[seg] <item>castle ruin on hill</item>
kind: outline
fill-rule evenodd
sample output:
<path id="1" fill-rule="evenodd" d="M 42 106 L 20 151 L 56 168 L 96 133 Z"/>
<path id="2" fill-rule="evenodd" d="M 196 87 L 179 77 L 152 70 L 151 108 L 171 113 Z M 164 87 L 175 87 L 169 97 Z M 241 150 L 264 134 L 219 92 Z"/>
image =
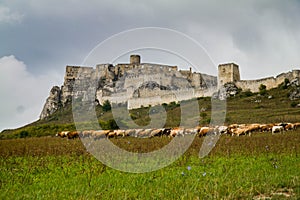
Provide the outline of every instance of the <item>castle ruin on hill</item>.
<path id="1" fill-rule="evenodd" d="M 205 96 L 210 96 L 226 83 L 233 83 L 243 90 L 249 90 L 253 92 L 257 92 L 260 84 L 264 84 L 269 89 L 276 87 L 287 78 L 291 81 L 296 79 L 299 83 L 300 74 L 300 70 L 294 70 L 291 72 L 281 74 L 276 77 L 272 77 L 256 80 L 240 80 L 239 66 L 233 63 L 223 64 L 219 65 L 218 70 L 218 77 L 208 75 L 197 72 L 192 72 L 192 69 L 186 70 L 178 70 L 178 66 L 173 66 L 149 63 L 141 63 L 141 59 L 139 55 L 130 55 L 130 63 L 122 63 L 114 65 L 110 64 L 98 64 L 95 68 L 91 67 L 75 66 L 66 66 L 66 70 L 63 84 L 61 87 L 55 86 L 51 89 L 50 94 L 45 103 L 40 119 L 46 118 L 59 109 L 78 97 L 83 101 L 92 100 L 102 105 L 107 99 L 110 103 L 117 104 L 126 104 L 128 109 L 132 109 L 139 108 L 143 106 L 156 105 L 164 103 L 177 102 Z"/>

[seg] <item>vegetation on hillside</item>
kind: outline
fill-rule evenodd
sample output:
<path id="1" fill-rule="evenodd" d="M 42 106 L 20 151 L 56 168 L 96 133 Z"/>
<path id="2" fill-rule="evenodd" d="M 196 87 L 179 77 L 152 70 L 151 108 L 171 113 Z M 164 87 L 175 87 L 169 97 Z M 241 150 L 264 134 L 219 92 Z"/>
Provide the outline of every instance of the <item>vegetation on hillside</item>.
<path id="1" fill-rule="evenodd" d="M 180 158 L 170 165 L 162 169 L 148 173 L 138 174 L 120 172 L 101 163 L 88 152 L 80 139 L 69 140 L 51 136 L 62 130 L 76 130 L 73 123 L 72 106 L 68 105 L 48 118 L 15 130 L 8 130 L 1 133 L 1 138 L 17 138 L 6 140 L 0 140 L 0 199 L 300 199 L 299 157 L 300 129 L 288 131 L 283 134 L 276 134 L 256 132 L 250 136 L 234 137 L 227 135 L 222 135 L 208 156 L 199 159 L 199 152 L 205 138 L 196 137 L 188 150 Z M 300 120 L 299 100 L 289 100 L 289 95 L 293 88 L 287 84 L 287 88 L 283 84 L 274 89 L 268 91 L 264 94 L 247 91 L 242 92 L 227 98 L 227 115 L 225 123 L 279 122 L 284 121 L 296 122 Z M 179 126 L 182 105 L 189 106 L 189 101 L 179 103 L 173 102 L 169 104 L 164 104 L 160 107 L 156 106 L 131 110 L 127 115 L 139 125 L 146 125 L 150 123 L 151 118 L 159 117 L 157 111 L 163 107 L 167 114 L 166 127 Z M 132 152 L 146 153 L 155 151 L 170 143 L 172 139 L 167 137 L 141 138 L 126 137 L 108 139 L 120 148 Z M 117 128 L 120 119 L 113 119 L 113 104 L 110 109 L 97 106 L 95 111 L 98 117 L 99 124 L 106 129 Z M 206 125 L 210 122 L 211 110 L 211 97 L 197 98 L 199 105 L 199 124 Z M 123 119 L 122 125 L 126 126 L 129 122 Z M 30 137 L 48 135 L 51 137 Z M 89 122 L 85 122 L 88 128 Z"/>
<path id="2" fill-rule="evenodd" d="M 236 123 L 264 123 L 287 122 L 293 122 L 300 121 L 300 110 L 297 106 L 300 102 L 300 100 L 290 100 L 289 95 L 294 89 L 294 87 L 290 85 L 288 80 L 286 80 L 276 88 L 267 91 L 265 85 L 260 85 L 258 93 L 253 93 L 249 90 L 241 91 L 236 95 L 227 98 L 227 110 L 225 124 Z M 65 130 L 75 130 L 75 126 L 73 120 L 72 105 L 68 103 L 68 105 L 57 111 L 54 114 L 43 120 L 39 120 L 33 123 L 15 130 L 5 130 L 0 134 L 0 138 L 21 138 L 35 136 L 55 135 L 57 132 Z M 97 105 L 95 111 L 98 118 L 99 124 L 102 129 L 117 129 L 120 124 L 124 127 L 129 127 L 133 120 L 136 125 L 145 126 L 151 122 L 151 118 L 155 120 L 161 120 L 161 113 L 157 110 L 161 110 L 161 106 L 144 107 L 128 111 L 126 120 L 118 116 L 114 116 L 112 112 L 114 105 L 111 105 L 109 101 L 106 101 L 103 106 Z M 181 103 L 171 102 L 171 103 L 162 105 L 167 114 L 165 125 L 165 127 L 175 127 L 180 125 L 181 115 Z M 197 99 L 199 106 L 199 125 L 208 125 L 211 120 L 211 97 L 201 97 Z M 184 101 L 187 106 L 189 101 Z"/>

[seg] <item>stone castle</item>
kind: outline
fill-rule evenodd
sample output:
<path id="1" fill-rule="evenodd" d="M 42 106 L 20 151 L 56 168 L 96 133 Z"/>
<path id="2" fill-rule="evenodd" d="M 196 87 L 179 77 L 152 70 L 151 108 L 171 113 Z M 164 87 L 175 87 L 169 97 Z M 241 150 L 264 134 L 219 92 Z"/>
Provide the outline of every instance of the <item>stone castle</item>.
<path id="1" fill-rule="evenodd" d="M 240 80 L 239 66 L 233 63 L 219 65 L 218 70 L 218 77 L 208 75 L 197 72 L 192 72 L 192 69 L 186 70 L 178 70 L 178 66 L 171 66 L 159 64 L 147 63 L 141 63 L 141 59 L 139 55 L 130 55 L 130 63 L 123 63 L 115 65 L 109 64 L 98 64 L 95 68 L 91 67 L 75 66 L 66 66 L 66 71 L 64 79 L 64 83 L 61 87 L 55 86 L 51 89 L 50 94 L 45 103 L 40 119 L 46 118 L 60 108 L 71 102 L 72 98 L 76 99 L 79 98 L 83 101 L 92 100 L 102 105 L 107 99 L 110 103 L 117 104 L 126 104 L 128 109 L 132 109 L 139 108 L 143 106 L 156 105 L 164 103 L 177 102 L 205 96 L 211 96 L 222 86 L 227 83 L 233 83 L 243 90 L 250 90 L 257 93 L 260 84 L 266 85 L 268 89 L 276 87 L 287 78 L 291 81 L 297 79 L 299 82 L 300 70 L 296 70 L 273 77 L 256 80 Z"/>
<path id="2" fill-rule="evenodd" d="M 243 91 L 248 90 L 252 92 L 259 92 L 259 88 L 261 84 L 265 85 L 267 90 L 270 89 L 277 87 L 279 84 L 283 83 L 285 79 L 287 79 L 291 82 L 296 82 L 296 84 L 299 84 L 300 74 L 300 70 L 293 70 L 290 72 L 279 74 L 278 76 L 274 77 L 270 77 L 254 80 L 241 80 L 240 76 L 239 67 L 239 66 L 233 63 L 229 63 L 227 64 L 220 64 L 218 67 L 218 87 L 222 86 L 227 83 L 234 83 L 237 87 L 242 89 Z"/>

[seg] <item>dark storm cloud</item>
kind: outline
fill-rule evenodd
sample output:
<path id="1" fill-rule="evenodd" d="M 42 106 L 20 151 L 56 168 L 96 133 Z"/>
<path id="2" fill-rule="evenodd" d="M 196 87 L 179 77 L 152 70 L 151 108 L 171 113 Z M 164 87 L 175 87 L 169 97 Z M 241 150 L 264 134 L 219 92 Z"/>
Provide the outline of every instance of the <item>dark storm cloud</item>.
<path id="1" fill-rule="evenodd" d="M 298 20 L 300 16 L 300 1 L 296 0 L 285 1 L 275 0 L 233 1 L 235 0 L 223 1 L 216 0 L 206 1 L 193 0 L 183 1 L 157 0 L 147 1 L 130 0 L 118 1 L 109 0 L 91 1 L 68 0 L 64 1 L 52 0 L 37 0 L 19 1 L 3 0 L 0 4 L 0 57 L 7 65 L 12 62 L 17 63 L 9 74 L 12 76 L 21 68 L 24 73 L 18 77 L 22 79 L 23 74 L 28 74 L 30 78 L 25 80 L 23 84 L 27 84 L 39 91 L 46 91 L 41 95 L 33 96 L 34 101 L 28 97 L 26 105 L 21 101 L 17 94 L 6 93 L 8 103 L 12 113 L 21 105 L 25 107 L 23 115 L 32 117 L 23 119 L 30 120 L 37 119 L 39 112 L 46 98 L 50 87 L 48 83 L 60 85 L 63 80 L 64 67 L 68 64 L 79 65 L 87 55 L 98 43 L 119 32 L 137 27 L 154 26 L 174 29 L 190 36 L 200 43 L 208 52 L 216 64 L 227 62 L 235 62 L 239 64 L 242 78 L 251 79 L 276 75 L 300 66 L 300 28 Z M 30 101 L 35 102 L 35 111 L 30 114 Z M 216 73 L 215 69 L 205 69 L 204 73 Z M 2 85 L 11 84 L 8 78 Z M 42 76 L 43 84 L 34 84 L 40 81 Z M 10 95 L 15 101 L 9 101 Z M 197 51 L 190 53 L 197 55 Z M 2 121 L 6 118 L 0 116 Z M 14 57 L 3 57 L 12 55 Z M 14 123 L 10 121 L 10 126 Z M 178 46 L 182 45 L 179 41 Z"/>
<path id="2" fill-rule="evenodd" d="M 12 54 L 28 64 L 30 70 L 41 73 L 48 67 L 61 68 L 61 66 L 70 63 L 74 64 L 79 63 L 94 46 L 108 37 L 121 31 L 132 28 L 146 26 L 157 26 L 176 29 L 194 37 L 201 42 L 207 44 L 206 48 L 210 49 L 217 62 L 221 62 L 232 59 L 247 65 L 251 63 L 251 65 L 262 63 L 264 65 L 284 65 L 297 64 L 298 60 L 293 57 L 289 58 L 290 53 L 298 49 L 294 45 L 299 39 L 299 28 L 297 20 L 299 16 L 299 1 L 282 2 L 278 0 L 268 1 L 198 1 L 194 0 L 188 1 L 135 1 L 131 0 L 121 1 L 92 1 L 88 2 L 76 1 L 41 1 L 33 0 L 26 3 L 12 3 L 8 1 L 2 6 L 11 9 L 11 16 L 23 16 L 22 21 L 14 24 L 0 24 L 0 35 L 2 47 L 0 51 L 0 56 Z M 282 61 L 270 59 L 274 56 L 274 48 L 288 59 Z M 245 60 L 231 55 L 231 48 L 245 55 Z M 233 46 L 228 48 L 228 52 L 218 51 L 218 47 L 231 42 Z"/>

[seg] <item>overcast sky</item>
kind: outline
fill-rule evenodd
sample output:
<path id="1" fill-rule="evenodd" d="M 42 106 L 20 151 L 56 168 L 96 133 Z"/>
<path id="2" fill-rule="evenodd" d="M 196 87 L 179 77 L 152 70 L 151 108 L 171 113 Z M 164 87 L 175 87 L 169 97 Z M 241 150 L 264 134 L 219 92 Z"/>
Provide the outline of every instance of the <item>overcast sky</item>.
<path id="1" fill-rule="evenodd" d="M 191 37 L 204 47 L 215 64 L 234 62 L 239 64 L 242 79 L 253 79 L 277 75 L 300 67 L 300 28 L 299 24 L 300 14 L 300 1 L 296 0 L 284 1 L 280 0 L 228 1 L 210 1 L 188 0 L 183 1 L 165 0 L 125 0 L 121 1 L 111 0 L 93 0 L 89 1 L 71 0 L 60 1 L 56 0 L 28 0 L 22 1 L 0 0 L 0 89 L 1 93 L 0 116 L 0 131 L 7 128 L 14 128 L 25 124 L 37 120 L 47 97 L 52 86 L 63 84 L 65 65 L 80 65 L 89 52 L 99 43 L 113 35 L 129 29 L 144 27 L 159 27 L 173 29 Z M 205 69 L 204 72 L 216 75 L 216 68 L 214 69 Z M 147 61 L 151 61 L 150 57 L 142 57 Z"/>

